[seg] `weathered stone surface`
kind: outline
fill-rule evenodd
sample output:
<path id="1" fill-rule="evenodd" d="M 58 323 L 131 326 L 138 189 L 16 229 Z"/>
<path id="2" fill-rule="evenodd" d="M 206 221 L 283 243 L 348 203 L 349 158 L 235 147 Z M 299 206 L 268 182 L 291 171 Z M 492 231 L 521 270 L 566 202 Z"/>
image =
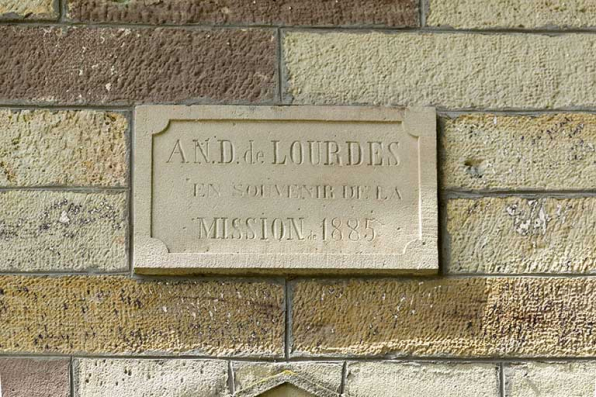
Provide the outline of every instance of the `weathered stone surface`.
<path id="1" fill-rule="evenodd" d="M 109 354 L 178 353 L 208 355 L 273 356 L 282 354 L 284 325 L 283 304 L 283 286 L 264 282 L 209 281 L 191 282 L 166 282 L 142 281 L 113 276 L 28 277 L 24 276 L 1 276 L 0 284 L 0 352 Z"/>
<path id="2" fill-rule="evenodd" d="M 94 397 L 115 396 L 138 397 L 179 397 L 186 396 L 209 397 L 217 397 L 228 395 L 227 386 L 228 370 L 226 361 L 177 359 L 165 360 L 135 359 L 75 359 L 74 364 L 74 388 L 76 397 Z"/>
<path id="3" fill-rule="evenodd" d="M 373 362 L 364 362 L 362 363 L 349 363 L 346 382 L 346 397 L 371 397 L 384 396 L 417 397 L 453 396 L 462 397 L 500 397 L 499 389 L 498 366 L 493 364 L 460 364 Z"/>
<path id="4" fill-rule="evenodd" d="M 33 20 L 58 20 L 58 5 L 56 0 L 0 0 L 0 19 L 18 20 L 22 19 Z"/>
<path id="5" fill-rule="evenodd" d="M 4 358 L 0 360 L 0 390 L 2 397 L 70 397 L 70 359 L 44 359 L 22 358 Z"/>
<path id="6" fill-rule="evenodd" d="M 593 397 L 596 393 L 596 386 L 594 380 L 594 373 L 596 369 L 596 363 L 592 362 L 530 362 L 532 363 L 509 364 L 504 368 L 505 392 L 505 397 L 524 397 L 528 396 L 555 397 L 565 396 L 572 397 Z"/>
<path id="7" fill-rule="evenodd" d="M 596 271 L 596 201 L 595 197 L 566 199 L 549 198 L 529 199 L 514 197 L 498 198 L 466 199 L 454 199 L 447 202 L 447 211 L 446 260 L 449 272 L 464 273 L 591 273 Z"/>
<path id="8" fill-rule="evenodd" d="M 68 0 L 68 17 L 77 21 L 92 22 L 126 22 L 152 24 L 208 24 L 223 25 L 230 24 L 294 26 L 368 26 L 412 27 L 418 25 L 418 7 L 416 0 L 344 0 L 340 1 L 328 0 L 270 0 L 256 1 L 234 0 L 214 1 L 192 0 L 170 0 L 157 2 L 150 0 L 133 0 L 125 2 L 116 2 L 109 0 Z"/>
<path id="9" fill-rule="evenodd" d="M 381 356 L 388 355 L 471 357 L 572 357 L 593 356 L 596 351 L 596 336 L 593 332 L 593 325 L 596 321 L 596 280 L 577 278 L 494 278 L 403 279 L 390 280 L 318 281 L 299 282 L 293 286 L 292 356 L 327 355 Z"/>
<path id="10" fill-rule="evenodd" d="M 596 35 L 579 34 L 550 37 L 543 35 L 496 34 L 490 35 L 475 34 L 415 33 L 321 33 L 296 31 L 284 34 L 284 54 L 287 78 L 285 100 L 300 104 L 390 104 L 406 106 L 429 105 L 453 109 L 478 108 L 534 108 L 538 109 L 596 105 L 596 91 L 592 90 L 592 83 L 596 78 L 596 69 L 592 68 L 596 57 L 591 48 L 596 45 Z"/>
<path id="11" fill-rule="evenodd" d="M 497 2 L 488 0 L 430 0 L 429 11 L 427 18 L 427 26 L 446 26 L 465 29 L 502 28 L 529 28 L 583 28 L 596 26 L 596 4 L 590 0 L 502 0 Z"/>
<path id="12" fill-rule="evenodd" d="M 551 189 L 556 190 L 592 189 L 596 184 L 596 116 L 589 114 L 549 114 L 536 117 L 520 116 L 502 116 L 481 114 L 461 116 L 453 119 L 445 119 L 442 124 L 442 158 L 441 167 L 443 187 L 449 189 L 475 190 L 480 189 L 504 190 L 508 189 L 523 190 Z"/>
<path id="13" fill-rule="evenodd" d="M 0 128 L 3 132 L 0 136 L 0 186 L 58 186 L 62 185 L 75 186 L 123 186 L 127 185 L 126 133 L 128 125 L 125 115 L 111 112 L 79 111 L 20 110 L 0 109 Z"/>
<path id="14" fill-rule="evenodd" d="M 343 362 L 326 363 L 320 362 L 273 363 L 233 362 L 234 380 L 234 385 L 236 391 L 245 389 L 263 380 L 277 375 L 285 371 L 291 371 L 297 375 L 325 388 L 339 393 L 342 380 L 342 372 Z"/>
<path id="15" fill-rule="evenodd" d="M 198 29 L 145 28 L 131 29 L 88 27 L 61 28 L 4 26 L 0 30 L 2 39 L 0 60 L 0 101 L 7 103 L 16 102 L 58 104 L 129 104 L 137 102 L 191 102 L 204 101 L 253 103 L 273 100 L 276 92 L 276 39 L 274 30 L 258 29 Z"/>
<path id="16" fill-rule="evenodd" d="M 127 192 L 86 193 L 82 192 L 37 191 L 9 190 L 0 192 L 0 207 L 2 211 L 0 218 L 0 250 L 2 254 L 0 265 L 0 271 L 82 271 L 87 270 L 110 271 L 124 271 L 128 269 L 127 240 L 128 233 Z"/>

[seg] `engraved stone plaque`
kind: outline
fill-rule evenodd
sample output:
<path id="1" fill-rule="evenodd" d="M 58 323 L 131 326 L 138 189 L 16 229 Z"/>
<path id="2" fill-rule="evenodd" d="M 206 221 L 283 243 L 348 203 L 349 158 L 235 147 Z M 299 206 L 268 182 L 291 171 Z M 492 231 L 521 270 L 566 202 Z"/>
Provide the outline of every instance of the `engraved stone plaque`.
<path id="1" fill-rule="evenodd" d="M 134 159 L 134 267 L 136 272 L 147 274 L 174 274 L 224 272 L 247 273 L 274 271 L 278 273 L 302 273 L 323 272 L 370 273 L 387 272 L 430 273 L 438 270 L 437 229 L 436 123 L 435 110 L 430 108 L 309 107 L 176 106 L 141 106 L 135 110 Z"/>

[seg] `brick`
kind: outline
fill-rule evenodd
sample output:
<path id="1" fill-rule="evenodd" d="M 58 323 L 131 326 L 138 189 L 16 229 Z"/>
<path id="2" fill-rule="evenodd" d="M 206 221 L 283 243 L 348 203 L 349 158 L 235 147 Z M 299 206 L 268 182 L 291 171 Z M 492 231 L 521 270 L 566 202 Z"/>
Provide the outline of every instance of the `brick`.
<path id="1" fill-rule="evenodd" d="M 76 359 L 74 363 L 74 388 L 76 397 L 94 397 L 115 396 L 138 397 L 175 397 L 186 396 L 217 397 L 227 395 L 227 386 L 228 370 L 226 361 L 218 361 L 179 359 L 161 360 L 139 359 Z"/>
<path id="2" fill-rule="evenodd" d="M 0 0 L 0 19 L 11 20 L 19 20 L 23 19 L 30 20 L 58 20 L 58 4 L 56 0 Z"/>
<path id="3" fill-rule="evenodd" d="M 31 191 L 14 190 L 0 192 L 0 249 L 2 256 L 0 263 L 0 271 L 22 272 L 61 271 L 124 271 L 128 269 L 127 241 L 128 231 L 126 192 L 102 193 L 69 192 L 53 191 Z"/>
<path id="4" fill-rule="evenodd" d="M 302 26 L 370 26 L 409 27 L 418 26 L 418 6 L 416 0 L 378 0 L 373 2 L 365 0 L 342 0 L 341 2 L 333 0 L 265 0 L 261 1 L 227 0 L 220 1 L 172 0 L 158 2 L 143 0 L 133 0 L 125 2 L 116 2 L 108 0 L 68 0 L 68 17 L 73 20 L 87 22 L 102 22 L 158 24 L 182 24 L 247 25 Z"/>
<path id="5" fill-rule="evenodd" d="M 500 109 L 520 108 L 529 109 L 542 109 L 572 107 L 587 107 L 596 105 L 596 92 L 590 88 L 596 77 L 596 69 L 592 68 L 596 56 L 590 49 L 596 45 L 596 36 L 587 34 L 579 34 L 550 37 L 544 35 L 443 33 L 323 33 L 294 31 L 284 35 L 284 57 L 287 78 L 284 101 L 299 104 L 370 104 L 407 106 L 426 105 L 455 109 L 479 108 Z"/>
<path id="6" fill-rule="evenodd" d="M 142 281 L 116 276 L 70 276 L 56 277 L 0 276 L 0 352 L 83 354 L 171 354 L 229 356 L 277 356 L 282 354 L 284 325 L 283 286 L 264 282 L 208 281 L 168 282 Z"/>
<path id="7" fill-rule="evenodd" d="M 596 116 L 589 114 L 549 114 L 536 117 L 520 116 L 501 116 L 486 114 L 461 116 L 453 119 L 444 119 L 441 134 L 442 157 L 441 170 L 443 187 L 449 189 L 474 190 L 571 190 L 592 189 L 596 184 Z"/>
<path id="8" fill-rule="evenodd" d="M 0 35 L 4 38 L 0 47 L 0 100 L 6 103 L 75 104 L 125 104 L 153 102 L 223 102 L 246 103 L 272 102 L 276 92 L 276 38 L 273 30 L 257 29 L 204 29 L 142 28 L 130 29 L 99 27 L 36 27 L 2 26 Z"/>
<path id="9" fill-rule="evenodd" d="M 0 128 L 3 132 L 0 136 L 0 185 L 28 187 L 39 186 L 126 186 L 127 182 L 126 135 L 128 123 L 124 115 L 111 112 L 77 111 L 19 110 L 0 109 Z"/>
<path id="10" fill-rule="evenodd" d="M 418 397 L 452 396 L 463 397 L 500 397 L 499 388 L 498 366 L 493 364 L 460 364 L 426 363 L 365 362 L 360 363 L 349 363 L 346 381 L 346 396 L 370 397 L 385 396 Z"/>
<path id="11" fill-rule="evenodd" d="M 592 331 L 596 318 L 596 280 L 589 278 L 491 278 L 399 279 L 391 280 L 309 281 L 299 282 L 293 286 L 292 343 L 292 357 L 351 355 L 361 357 L 389 356 L 479 358 L 488 357 L 592 357 L 596 351 L 596 336 Z"/>
<path id="12" fill-rule="evenodd" d="M 70 397 L 70 359 L 44 359 L 22 358 L 4 358 L 0 360 L 0 389 L 2 397 Z"/>
<path id="13" fill-rule="evenodd" d="M 594 250 L 596 243 L 596 197 L 566 199 L 552 198 L 529 199 L 516 197 L 500 197 L 498 198 L 466 199 L 451 199 L 447 204 L 446 240 L 448 271 L 456 273 L 592 273 L 596 271 L 596 254 Z"/>
<path id="14" fill-rule="evenodd" d="M 596 4 L 590 0 L 526 0 L 522 1 L 510 0 L 496 2 L 488 0 L 430 0 L 429 13 L 427 20 L 427 26 L 443 27 L 447 26 L 462 29 L 483 29 L 506 28 L 512 29 L 587 28 L 596 26 Z"/>
<path id="15" fill-rule="evenodd" d="M 337 362 L 333 363 L 315 362 L 279 363 L 251 362 L 234 362 L 233 365 L 235 390 L 237 391 L 246 389 L 266 379 L 277 375 L 285 371 L 290 371 L 301 377 L 306 379 L 313 383 L 339 394 L 342 381 L 343 362 Z"/>
<path id="16" fill-rule="evenodd" d="M 594 396 L 596 389 L 594 382 L 594 372 L 596 368 L 596 363 L 592 362 L 533 362 L 529 363 L 509 364 L 504 367 L 505 389 L 505 397 L 521 397 L 530 396 L 553 397 L 567 396 L 580 397 L 590 397 Z"/>

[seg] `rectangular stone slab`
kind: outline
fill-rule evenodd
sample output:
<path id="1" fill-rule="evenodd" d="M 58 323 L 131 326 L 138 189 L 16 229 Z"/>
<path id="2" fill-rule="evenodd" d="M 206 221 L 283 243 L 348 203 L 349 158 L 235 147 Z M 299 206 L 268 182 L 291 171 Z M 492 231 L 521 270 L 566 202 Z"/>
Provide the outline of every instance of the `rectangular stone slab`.
<path id="1" fill-rule="evenodd" d="M 141 106 L 135 112 L 134 163 L 134 265 L 136 273 L 171 274 L 221 272 L 274 272 L 281 273 L 330 272 L 389 272 L 432 273 L 438 270 L 437 235 L 436 120 L 434 108 L 407 109 L 359 107 L 238 107 L 216 106 Z"/>

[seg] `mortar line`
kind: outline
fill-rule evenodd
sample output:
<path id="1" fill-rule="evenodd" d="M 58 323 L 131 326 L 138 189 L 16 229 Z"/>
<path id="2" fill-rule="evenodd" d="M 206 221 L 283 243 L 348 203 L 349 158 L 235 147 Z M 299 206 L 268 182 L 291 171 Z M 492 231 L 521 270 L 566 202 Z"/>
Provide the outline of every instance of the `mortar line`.
<path id="1" fill-rule="evenodd" d="M 236 391 L 235 388 L 235 383 L 233 365 L 231 360 L 227 360 L 228 373 L 228 377 L 227 381 L 229 390 L 232 395 L 234 395 Z"/>
<path id="2" fill-rule="evenodd" d="M 421 29 L 426 27 L 426 0 L 419 0 L 418 4 L 420 8 L 419 10 L 420 26 Z"/>
<path id="3" fill-rule="evenodd" d="M 95 187 L 91 186 L 87 187 L 81 186 L 70 186 L 67 185 L 63 186 L 34 186 L 30 187 L 16 186 L 0 186 L 0 192 L 5 191 L 36 191 L 69 192 L 96 193 L 103 193 L 101 192 L 110 193 L 127 192 L 129 187 L 101 187 L 99 186 Z"/>
<path id="4" fill-rule="evenodd" d="M 283 78 L 282 73 L 282 32 L 281 28 L 277 28 L 276 32 L 277 38 L 276 54 L 277 58 L 277 83 L 278 87 L 277 88 L 278 104 L 283 104 L 282 82 Z"/>
<path id="5" fill-rule="evenodd" d="M 340 388 L 339 392 L 340 396 L 343 396 L 345 392 L 345 388 L 347 381 L 347 361 L 344 361 L 342 365 L 341 379 L 340 382 Z"/>
<path id="6" fill-rule="evenodd" d="M 500 390 L 499 388 L 500 393 L 500 397 L 506 397 L 505 392 L 505 387 L 504 368 L 504 364 L 502 361 L 499 365 L 499 382 Z"/>
<path id="7" fill-rule="evenodd" d="M 133 106 L 103 105 L 92 104 L 88 105 L 56 105 L 44 103 L 26 103 L 10 103 L 8 102 L 0 103 L 0 108 L 11 110 L 11 109 L 18 110 L 39 110 L 62 111 L 80 111 L 84 110 L 93 111 L 107 111 L 123 113 L 130 112 Z"/>
<path id="8" fill-rule="evenodd" d="M 48 270 L 50 271 L 26 272 L 4 271 L 0 271 L 0 276 L 13 276 L 42 277 L 58 277 L 81 276 L 87 276 L 91 277 L 94 276 L 98 277 L 107 276 L 125 276 L 129 275 L 129 271 L 107 271 L 103 272 L 99 271 L 81 270 L 83 271 L 64 270 L 66 271 Z"/>
<path id="9" fill-rule="evenodd" d="M 74 374 L 74 358 L 72 355 L 70 358 L 69 369 L 69 373 L 70 395 L 71 397 L 75 397 L 75 393 Z"/>
<path id="10" fill-rule="evenodd" d="M 285 301 L 284 326 L 284 357 L 286 361 L 289 361 L 291 354 L 291 288 L 289 280 L 286 278 L 284 281 L 284 297 Z"/>
<path id="11" fill-rule="evenodd" d="M 57 0 L 59 10 L 59 16 L 58 21 L 61 23 L 65 23 L 66 21 L 66 4 L 67 0 Z"/>
<path id="12" fill-rule="evenodd" d="M 129 134 L 128 141 L 129 147 L 127 152 L 129 157 L 128 162 L 129 171 L 128 174 L 128 188 L 129 186 L 128 195 L 128 248 L 127 246 L 128 259 L 129 273 L 132 279 L 134 276 L 134 254 L 133 250 L 134 236 L 134 226 L 133 221 L 134 213 L 133 198 L 134 190 L 133 192 L 134 170 L 134 154 L 133 150 L 134 144 L 134 121 L 135 110 L 134 106 L 129 114 Z"/>
<path id="13" fill-rule="evenodd" d="M 596 190 L 587 189 L 579 190 L 556 190 L 552 189 L 538 190 L 529 189 L 519 190 L 474 190 L 452 189 L 442 189 L 440 193 L 441 198 L 446 200 L 458 198 L 478 199 L 485 198 L 505 198 L 509 197 L 530 198 L 583 198 L 596 196 Z"/>

